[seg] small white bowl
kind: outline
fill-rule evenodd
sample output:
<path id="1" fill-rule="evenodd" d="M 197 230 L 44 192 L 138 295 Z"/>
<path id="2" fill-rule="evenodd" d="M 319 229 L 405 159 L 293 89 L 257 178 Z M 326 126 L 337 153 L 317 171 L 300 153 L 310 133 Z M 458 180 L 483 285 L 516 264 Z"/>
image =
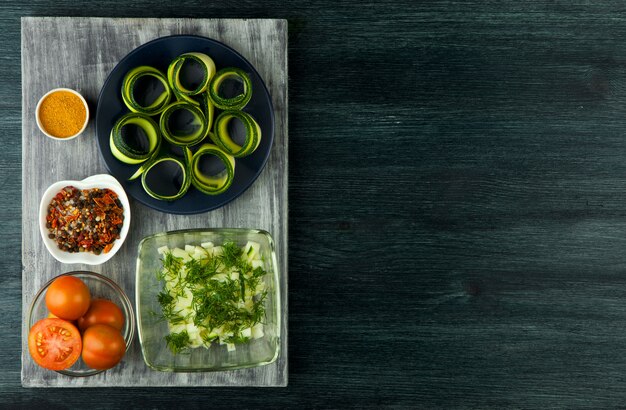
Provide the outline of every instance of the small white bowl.
<path id="1" fill-rule="evenodd" d="M 81 181 L 66 180 L 57 182 L 48 187 L 41 199 L 39 213 L 39 222 L 40 232 L 45 245 L 48 250 L 54 258 L 63 263 L 80 263 L 90 265 L 98 265 L 107 261 L 113 257 L 121 247 L 124 242 L 128 232 L 131 220 L 130 204 L 127 196 L 121 184 L 113 177 L 107 174 L 99 174 L 87 178 Z M 124 219 L 122 228 L 120 232 L 120 238 L 114 241 L 112 249 L 107 253 L 101 253 L 99 256 L 91 252 L 79 252 L 71 253 L 59 249 L 55 241 L 47 236 L 49 233 L 46 224 L 47 209 L 53 197 L 65 187 L 70 185 L 80 190 L 84 189 L 101 188 L 108 188 L 114 191 L 117 195 L 123 206 L 123 211 Z"/>
<path id="2" fill-rule="evenodd" d="M 80 135 L 86 128 L 88 124 L 89 120 L 89 108 L 87 103 L 83 96 L 75 90 L 67 88 L 57 88 L 51 90 L 41 97 L 36 107 L 36 122 L 40 131 L 48 137 L 57 140 L 64 140 L 62 141 L 73 139 Z M 85 121 L 82 128 L 77 133 L 72 136 L 66 137 L 57 137 L 50 134 L 46 131 L 42 124 L 40 120 L 40 108 L 43 101 L 51 94 L 58 91 L 66 91 L 71 93 L 79 97 L 83 104 L 85 108 L 86 112 L 86 116 Z"/>

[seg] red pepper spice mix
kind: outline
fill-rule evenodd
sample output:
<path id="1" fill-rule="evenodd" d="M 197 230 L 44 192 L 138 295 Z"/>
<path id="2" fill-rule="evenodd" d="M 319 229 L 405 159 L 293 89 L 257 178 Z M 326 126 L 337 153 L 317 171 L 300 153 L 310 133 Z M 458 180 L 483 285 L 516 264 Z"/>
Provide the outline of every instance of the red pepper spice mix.
<path id="1" fill-rule="evenodd" d="M 66 186 L 52 199 L 48 207 L 46 222 L 46 226 L 49 232 L 49 238 L 55 240 L 60 250 L 71 252 L 92 252 L 98 255 L 103 252 L 108 253 L 113 246 L 113 242 L 118 239 L 124 221 L 123 206 L 116 193 L 109 189 L 99 189 L 99 188 L 80 190 L 72 186 Z"/>

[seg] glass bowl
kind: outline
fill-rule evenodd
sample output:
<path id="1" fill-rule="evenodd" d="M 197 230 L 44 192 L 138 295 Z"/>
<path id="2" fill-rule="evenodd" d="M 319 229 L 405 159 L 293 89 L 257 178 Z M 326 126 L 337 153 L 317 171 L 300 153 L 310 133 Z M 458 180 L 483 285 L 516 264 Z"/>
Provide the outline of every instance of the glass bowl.
<path id="1" fill-rule="evenodd" d="M 69 275 L 74 276 L 82 280 L 88 287 L 90 291 L 92 299 L 100 298 L 107 299 L 115 303 L 124 313 L 125 321 L 122 333 L 126 342 L 126 351 L 128 351 L 134 336 L 135 320 L 132 304 L 122 289 L 114 282 L 110 279 L 100 274 L 87 271 L 71 271 L 58 276 L 52 279 L 43 286 L 35 296 L 28 312 L 28 329 L 32 328 L 35 323 L 40 320 L 48 317 L 49 312 L 46 306 L 45 299 L 46 292 L 51 283 L 58 277 Z M 58 373 L 69 376 L 82 377 L 94 375 L 104 371 L 89 368 L 80 358 L 71 368 L 58 371 Z"/>
<path id="2" fill-rule="evenodd" d="M 274 242 L 269 233 L 261 230 L 237 229 L 200 229 L 173 231 L 155 234 L 145 238 L 139 243 L 136 276 L 136 295 L 138 332 L 144 361 L 150 368 L 160 371 L 183 372 L 202 372 L 240 369 L 270 364 L 277 359 L 280 347 L 280 290 Z M 212 242 L 216 247 L 228 241 L 234 242 L 239 246 L 243 246 L 249 241 L 260 243 L 260 252 L 264 269 L 267 273 L 263 278 L 267 291 L 265 302 L 265 317 L 262 337 L 237 345 L 235 350 L 229 351 L 227 346 L 214 342 L 209 348 L 201 347 L 189 349 L 185 352 L 173 354 L 166 344 L 165 337 L 169 332 L 167 321 L 163 319 L 161 307 L 156 296 L 161 292 L 163 284 L 156 276 L 162 268 L 161 256 L 157 249 L 163 246 L 185 249 L 185 245 L 200 245 L 206 242 Z"/>

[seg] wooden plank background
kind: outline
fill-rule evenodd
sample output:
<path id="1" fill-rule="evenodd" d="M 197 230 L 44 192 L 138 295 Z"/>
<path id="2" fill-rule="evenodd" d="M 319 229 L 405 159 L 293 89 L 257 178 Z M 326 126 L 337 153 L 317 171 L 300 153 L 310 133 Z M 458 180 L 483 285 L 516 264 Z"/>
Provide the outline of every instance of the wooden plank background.
<path id="1" fill-rule="evenodd" d="M 282 17 L 289 21 L 289 386 L 283 389 L 205 388 L 22 389 L 20 382 L 21 333 L 5 331 L 0 356 L 0 403 L 7 408 L 171 408 L 177 406 L 227 408 L 541 408 L 623 408 L 626 401 L 626 234 L 626 5 L 610 0 L 465 1 L 363 0 L 278 1 L 190 0 L 184 2 L 105 0 L 90 2 L 78 0 L 6 0 L 0 3 L 0 132 L 3 205 L 0 209 L 3 256 L 0 260 L 0 309 L 6 329 L 21 328 L 21 219 L 12 205 L 21 201 L 20 15 L 143 17 Z"/>
<path id="2" fill-rule="evenodd" d="M 61 273 L 73 270 L 90 270 L 108 275 L 123 288 L 131 300 L 135 299 L 135 263 L 138 243 L 145 236 L 162 231 L 204 227 L 225 227 L 258 228 L 268 230 L 275 239 L 281 277 L 281 295 L 284 307 L 281 336 L 281 355 L 275 363 L 257 368 L 215 373 L 170 373 L 151 371 L 143 361 L 137 336 L 120 366 L 89 378 L 72 378 L 41 369 L 33 363 L 28 354 L 26 320 L 23 324 L 22 385 L 30 387 L 198 386 L 285 386 L 288 380 L 287 371 L 287 170 L 288 166 L 287 121 L 287 26 L 284 20 L 260 19 L 247 20 L 225 19 L 176 19 L 24 18 L 22 22 L 22 148 L 22 252 L 23 258 L 22 293 L 22 311 L 25 316 L 34 294 L 49 279 Z M 255 183 L 239 198 L 219 210 L 192 216 L 171 215 L 152 210 L 131 200 L 131 226 L 124 246 L 108 263 L 98 266 L 60 264 L 48 253 L 41 240 L 37 220 L 39 203 L 45 188 L 58 180 L 83 178 L 106 171 L 98 150 L 95 135 L 95 108 L 98 94 L 106 77 L 121 58 L 138 46 L 156 38 L 173 34 L 191 34 L 205 36 L 221 41 L 237 50 L 256 68 L 268 87 L 274 106 L 276 122 L 274 144 L 266 167 Z M 70 141 L 55 141 L 44 136 L 38 129 L 34 119 L 36 103 L 44 93 L 55 87 L 73 88 L 82 93 L 91 105 L 92 121 L 82 136 Z"/>

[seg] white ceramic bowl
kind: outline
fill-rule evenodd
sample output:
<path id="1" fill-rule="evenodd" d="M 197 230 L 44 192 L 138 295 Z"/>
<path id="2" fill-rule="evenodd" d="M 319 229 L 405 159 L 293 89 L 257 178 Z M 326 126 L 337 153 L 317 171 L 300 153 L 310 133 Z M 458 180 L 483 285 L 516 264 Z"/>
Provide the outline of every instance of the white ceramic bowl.
<path id="1" fill-rule="evenodd" d="M 124 242 L 128 232 L 131 221 L 130 205 L 126 194 L 120 183 L 113 176 L 106 174 L 99 174 L 87 178 L 81 181 L 66 180 L 57 182 L 53 184 L 46 190 L 41 199 L 39 213 L 39 222 L 40 232 L 45 245 L 48 250 L 54 258 L 63 263 L 78 263 L 90 265 L 98 265 L 107 261 L 113 257 L 121 247 Z M 65 187 L 70 185 L 79 189 L 108 188 L 116 192 L 123 206 L 123 210 L 124 220 L 119 239 L 116 239 L 111 250 L 107 253 L 102 253 L 98 255 L 91 252 L 79 252 L 71 253 L 59 249 L 55 241 L 47 236 L 49 233 L 46 224 L 47 209 L 53 197 Z"/>
<path id="2" fill-rule="evenodd" d="M 48 137 L 57 140 L 64 140 L 62 141 L 73 139 L 80 135 L 86 128 L 88 124 L 89 120 L 89 108 L 87 103 L 83 96 L 75 90 L 67 88 L 57 88 L 51 90 L 42 96 L 38 103 L 36 107 L 36 122 L 40 131 Z M 66 91 L 71 93 L 79 97 L 83 104 L 85 108 L 86 112 L 86 116 L 85 121 L 82 128 L 75 134 L 71 136 L 67 137 L 56 137 L 48 133 L 43 126 L 40 120 L 40 108 L 43 101 L 51 94 L 57 91 Z"/>

